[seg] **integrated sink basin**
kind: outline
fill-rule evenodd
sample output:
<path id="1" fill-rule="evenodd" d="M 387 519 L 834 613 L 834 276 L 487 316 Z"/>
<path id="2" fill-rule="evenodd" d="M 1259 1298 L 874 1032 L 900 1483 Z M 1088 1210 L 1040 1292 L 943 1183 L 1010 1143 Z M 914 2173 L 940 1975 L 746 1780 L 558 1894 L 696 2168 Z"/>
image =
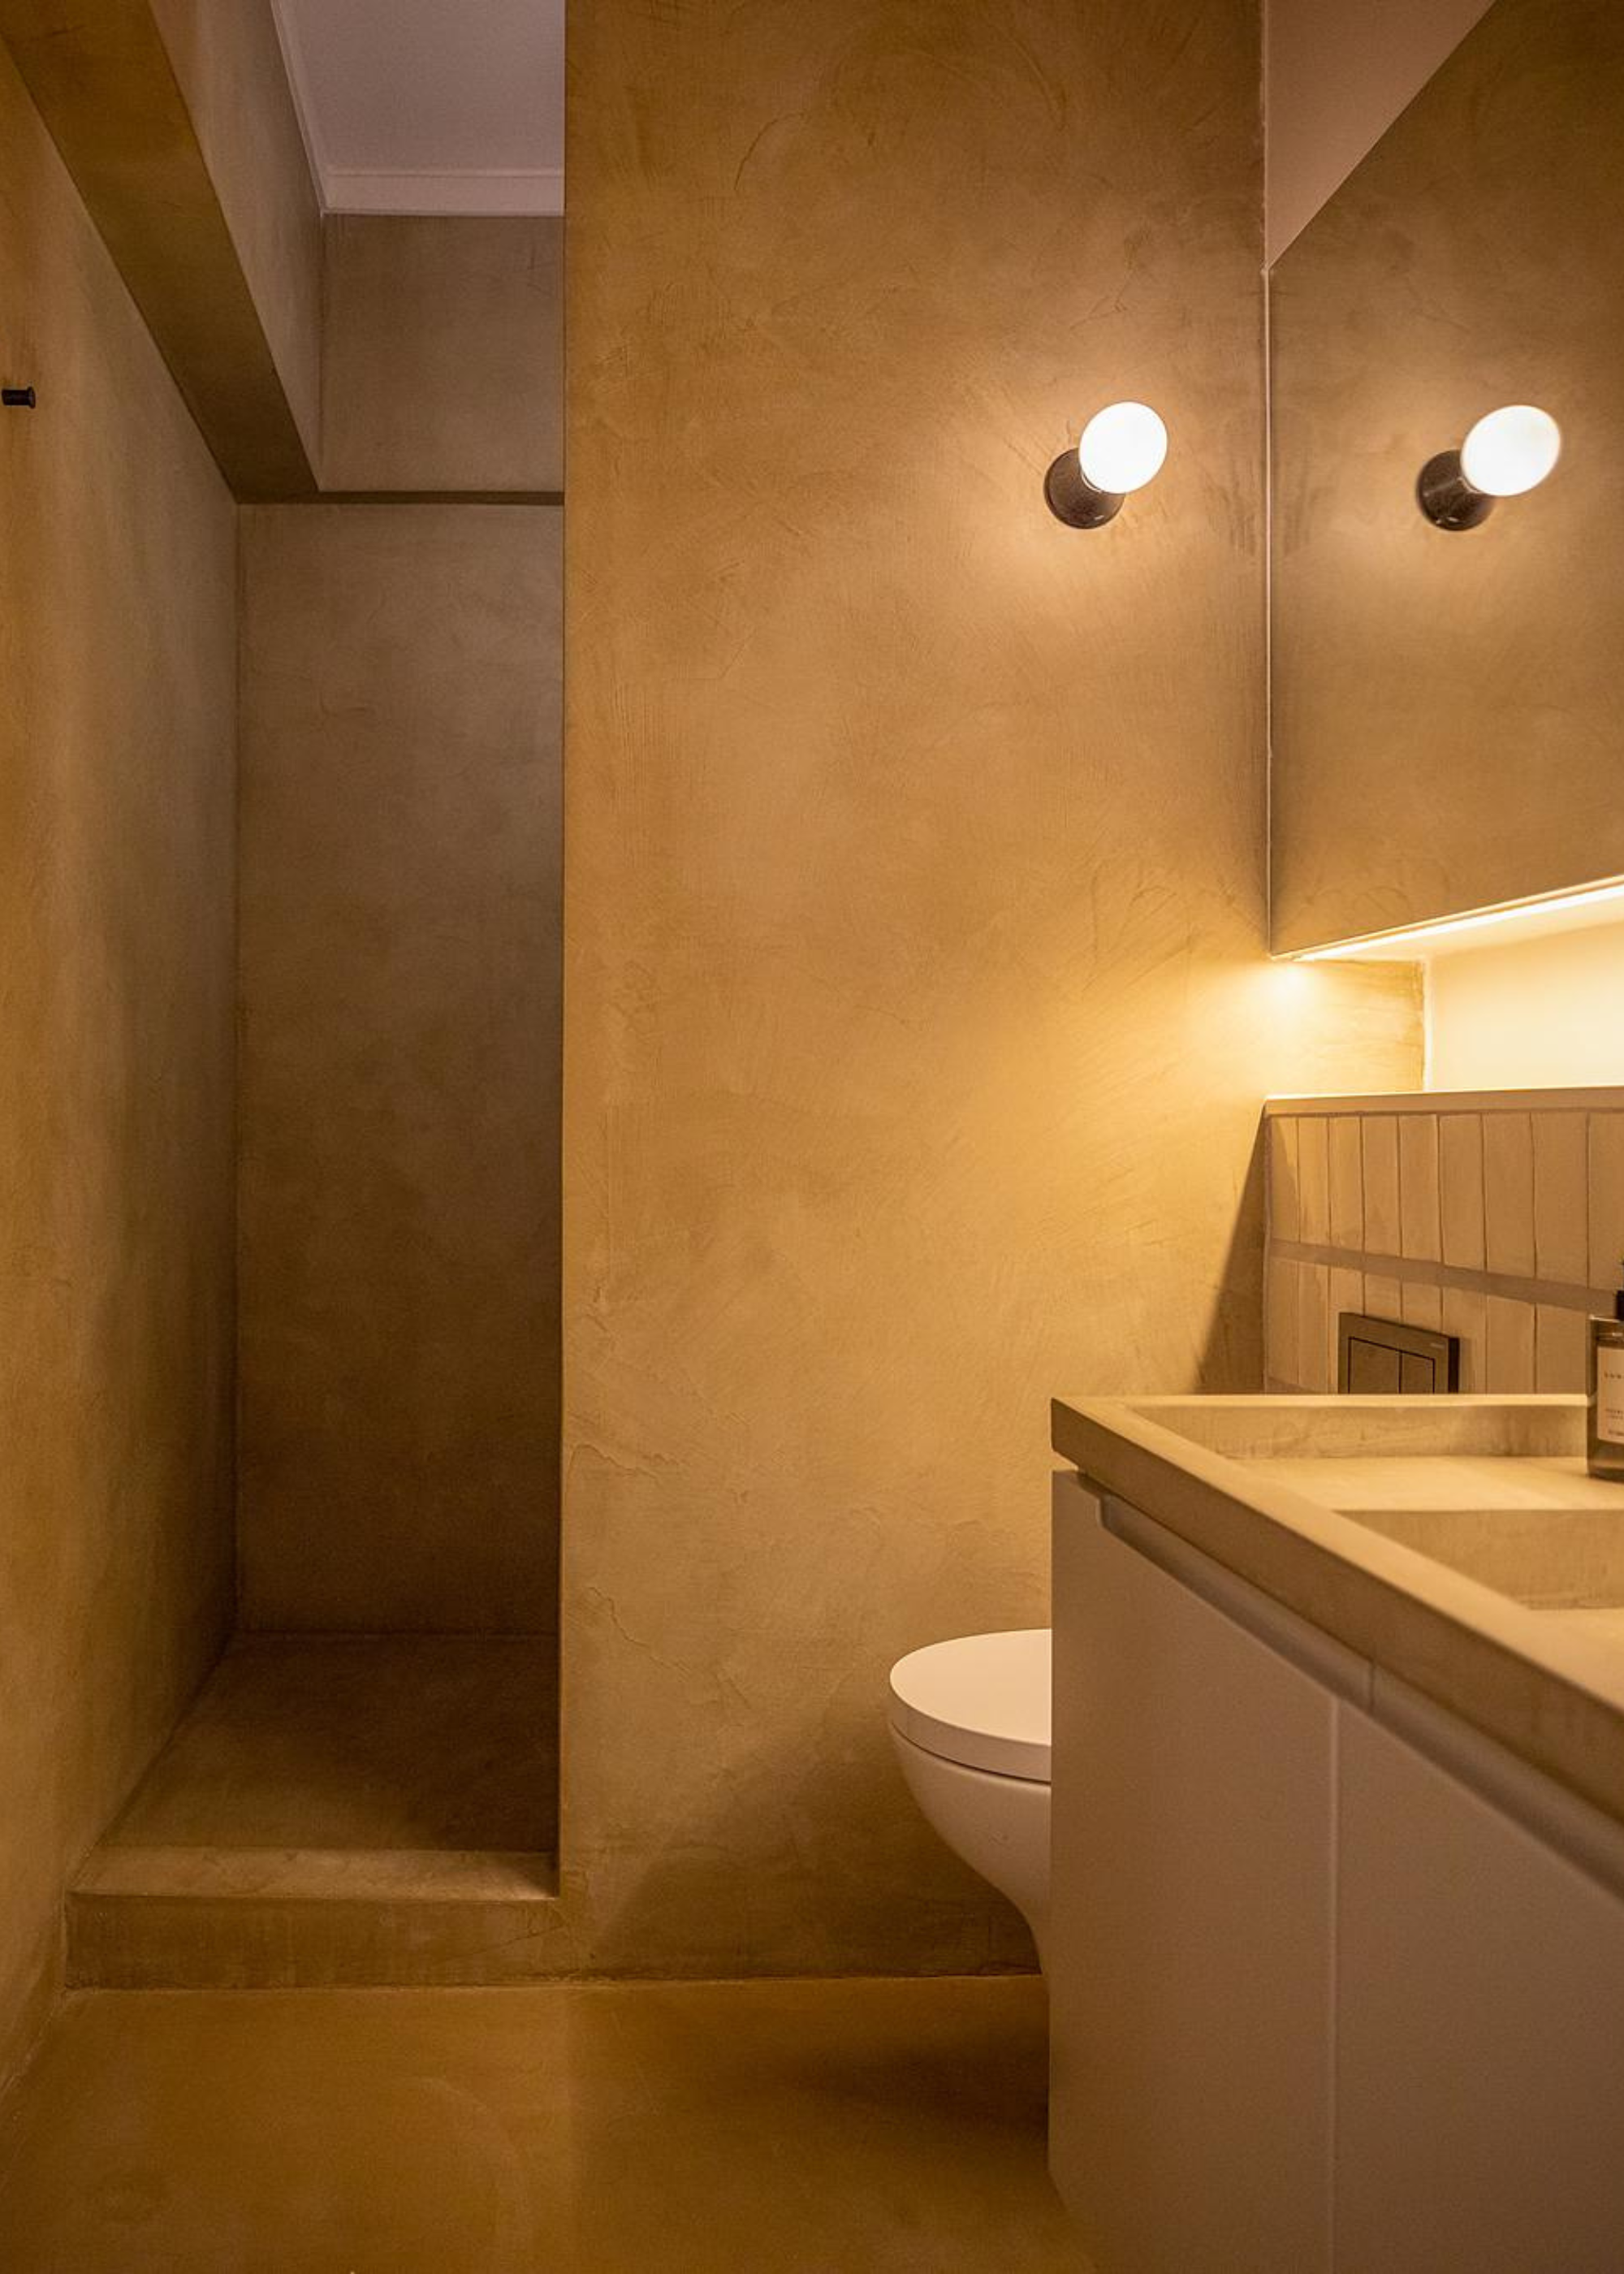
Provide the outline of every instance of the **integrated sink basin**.
<path id="1" fill-rule="evenodd" d="M 1350 1511 L 1361 1525 L 1497 1592 L 1533 1608 L 1553 1610 L 1624 1609 L 1624 1513 L 1600 1510 L 1490 1510 L 1392 1509 Z"/>
<path id="2" fill-rule="evenodd" d="M 1624 1487 L 1590 1478 L 1580 1457 L 1362 1457 L 1355 1462 L 1300 1458 L 1263 1459 L 1252 1465 L 1258 1472 L 1479 1584 L 1529 1607 L 1554 1610 L 1624 1610 Z"/>
<path id="3" fill-rule="evenodd" d="M 1445 1707 L 1624 1822 L 1624 1485 L 1590 1477 L 1584 1462 L 1585 1400 L 1574 1397 L 1341 1397 L 1056 1400 L 1052 1442 L 1104 1501 L 1119 1500 L 1347 1646 L 1371 1667 L 1375 1683 L 1398 1683 Z"/>

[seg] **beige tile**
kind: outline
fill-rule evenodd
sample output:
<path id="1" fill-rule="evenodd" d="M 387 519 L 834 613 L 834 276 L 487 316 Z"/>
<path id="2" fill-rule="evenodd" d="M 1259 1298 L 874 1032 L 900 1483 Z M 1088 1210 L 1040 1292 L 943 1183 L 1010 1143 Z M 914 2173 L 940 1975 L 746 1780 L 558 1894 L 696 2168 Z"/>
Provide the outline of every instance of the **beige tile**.
<path id="1" fill-rule="evenodd" d="M 1486 1302 L 1486 1355 L 1484 1387 L 1492 1394 L 1530 1394 L 1535 1389 L 1535 1315 L 1533 1305 L 1490 1295 Z"/>
<path id="2" fill-rule="evenodd" d="M 1539 1112 L 1532 1116 L 1535 1211 L 1535 1269 L 1540 1278 L 1576 1285 L 1589 1284 L 1586 1117 L 1581 1112 Z"/>
<path id="3" fill-rule="evenodd" d="M 1432 1330 L 1441 1330 L 1443 1322 L 1442 1290 L 1436 1285 L 1408 1281 L 1402 1284 L 1401 1315 L 1402 1322 Z"/>
<path id="4" fill-rule="evenodd" d="M 1533 1137 L 1530 1114 L 1496 1111 L 1482 1116 L 1483 1175 L 1485 1256 L 1490 1271 L 1524 1277 L 1532 1276 L 1535 1267 Z"/>
<path id="5" fill-rule="evenodd" d="M 1402 1253 L 1400 1201 L 1398 1118 L 1389 1114 L 1362 1117 L 1364 1209 L 1364 1246 L 1367 1254 L 1397 1256 Z"/>
<path id="6" fill-rule="evenodd" d="M 1269 1120 L 1269 1239 L 1297 1239 L 1301 1214 L 1297 1204 L 1297 1119 L 1289 1114 Z"/>
<path id="7" fill-rule="evenodd" d="M 1486 1387 L 1487 1303 L 1485 1296 L 1475 1291 L 1446 1286 L 1442 1291 L 1442 1331 L 1460 1338 L 1460 1389 L 1465 1394 L 1481 1393 Z"/>
<path id="8" fill-rule="evenodd" d="M 1364 1283 L 1364 1303 L 1366 1315 L 1391 1321 L 1403 1322 L 1403 1288 L 1398 1280 L 1367 1272 Z"/>
<path id="9" fill-rule="evenodd" d="M 1482 1269 L 1485 1260 L 1483 1143 L 1481 1116 L 1453 1113 L 1440 1118 L 1440 1201 L 1443 1261 L 1458 1268 Z"/>
<path id="10" fill-rule="evenodd" d="M 1042 1989 L 1034 1979 L 567 1984 L 500 1991 L 92 1996 L 73 2000 L 59 2019 L 0 2136 L 0 2264 L 17 2274 L 561 2274 L 770 2268 L 775 2273 L 1086 2274 L 1045 2168 L 1046 2031 Z"/>
<path id="11" fill-rule="evenodd" d="M 1329 1361 L 1328 1313 L 1330 1273 L 1323 1265 L 1304 1265 L 1301 1269 L 1298 1284 L 1299 1299 L 1297 1382 L 1303 1392 L 1323 1395 L 1334 1386 Z"/>
<path id="12" fill-rule="evenodd" d="M 1327 1377 L 1328 1389 L 1338 1388 L 1340 1324 L 1343 1314 L 1363 1314 L 1365 1307 L 1365 1286 L 1362 1273 L 1334 1268 L 1328 1275 L 1328 1296 Z"/>
<path id="13" fill-rule="evenodd" d="M 1268 1264 L 1266 1330 L 1266 1369 L 1270 1379 L 1283 1387 L 1296 1387 L 1298 1353 L 1298 1276 L 1303 1268 L 1294 1261 L 1272 1257 Z"/>
<path id="14" fill-rule="evenodd" d="M 1619 1286 L 1624 1254 L 1624 1113 L 1598 1113 L 1588 1117 L 1588 1171 L 1590 1284 L 1597 1290 L 1608 1290 Z"/>
<path id="15" fill-rule="evenodd" d="M 1297 1146 L 1298 1124 L 1295 1117 L 1277 1117 L 1269 1121 L 1268 1175 L 1269 1236 L 1276 1240 L 1296 1241 L 1299 1237 Z"/>
<path id="16" fill-rule="evenodd" d="M 1299 1239 L 1311 1246 L 1325 1246 L 1330 1238 L 1328 1124 L 1324 1117 L 1305 1117 L 1298 1121 L 1298 1165 Z"/>
<path id="17" fill-rule="evenodd" d="M 1365 1246 L 1361 1116 L 1343 1115 L 1332 1118 L 1328 1124 L 1327 1156 L 1328 1209 L 1331 1245 L 1345 1249 L 1360 1252 Z"/>
<path id="18" fill-rule="evenodd" d="M 1550 1306 L 1539 1306 L 1536 1315 L 1536 1389 L 1543 1393 L 1581 1392 L 1587 1388 L 1588 1347 L 1587 1321 L 1582 1313 Z"/>
<path id="19" fill-rule="evenodd" d="M 1437 1261 L 1440 1257 L 1439 1122 L 1436 1115 L 1400 1116 L 1398 1128 L 1402 1255 L 1414 1261 Z"/>

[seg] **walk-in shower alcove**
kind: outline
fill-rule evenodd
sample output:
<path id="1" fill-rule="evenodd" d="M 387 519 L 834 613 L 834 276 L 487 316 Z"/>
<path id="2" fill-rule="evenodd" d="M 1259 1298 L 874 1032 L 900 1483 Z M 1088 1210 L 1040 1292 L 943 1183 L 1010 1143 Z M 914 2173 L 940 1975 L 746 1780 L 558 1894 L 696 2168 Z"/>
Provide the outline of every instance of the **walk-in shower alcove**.
<path id="1" fill-rule="evenodd" d="M 238 521 L 237 1630 L 192 1708 L 86 1866 L 70 1899 L 70 1974 L 99 1984 L 484 1981 L 545 1969 L 554 1942 L 557 1834 L 558 1238 L 560 528 L 558 352 L 560 222 L 330 217 L 326 223 L 322 492 L 307 499 L 246 504 Z"/>

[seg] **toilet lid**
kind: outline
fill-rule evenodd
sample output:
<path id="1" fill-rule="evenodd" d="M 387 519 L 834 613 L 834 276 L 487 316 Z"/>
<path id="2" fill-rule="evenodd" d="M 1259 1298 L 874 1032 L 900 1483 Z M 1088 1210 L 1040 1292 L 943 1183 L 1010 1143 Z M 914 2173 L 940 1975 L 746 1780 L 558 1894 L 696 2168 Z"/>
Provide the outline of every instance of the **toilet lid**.
<path id="1" fill-rule="evenodd" d="M 951 1761 L 991 1773 L 1047 1782 L 1050 1775 L 1051 1694 L 1051 1633 L 1047 1627 L 961 1638 L 923 1647 L 899 1660 L 891 1673 L 891 1720 L 898 1733 L 923 1749 Z"/>

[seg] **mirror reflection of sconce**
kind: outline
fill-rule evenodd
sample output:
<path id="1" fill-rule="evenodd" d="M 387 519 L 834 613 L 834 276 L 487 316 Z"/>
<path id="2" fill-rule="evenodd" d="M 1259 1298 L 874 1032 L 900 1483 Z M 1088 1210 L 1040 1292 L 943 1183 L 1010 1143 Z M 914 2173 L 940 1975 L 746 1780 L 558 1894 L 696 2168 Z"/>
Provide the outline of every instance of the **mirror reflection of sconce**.
<path id="1" fill-rule="evenodd" d="M 1417 493 L 1424 515 L 1437 526 L 1447 531 L 1464 531 L 1481 525 L 1498 499 L 1522 494 L 1541 484 L 1555 467 L 1562 447 L 1559 425 L 1549 414 L 1533 405 L 1519 404 L 1499 408 L 1475 422 L 1460 450 L 1439 453 L 1421 470 Z"/>
<path id="2" fill-rule="evenodd" d="M 1148 404 L 1119 401 L 1097 412 L 1087 423 L 1076 450 L 1065 450 L 1051 464 L 1045 478 L 1044 494 L 1050 509 L 1067 527 L 1097 529 L 1116 517 L 1127 495 L 1148 484 L 1161 470 L 1168 451 L 1168 432 L 1162 420 Z"/>

